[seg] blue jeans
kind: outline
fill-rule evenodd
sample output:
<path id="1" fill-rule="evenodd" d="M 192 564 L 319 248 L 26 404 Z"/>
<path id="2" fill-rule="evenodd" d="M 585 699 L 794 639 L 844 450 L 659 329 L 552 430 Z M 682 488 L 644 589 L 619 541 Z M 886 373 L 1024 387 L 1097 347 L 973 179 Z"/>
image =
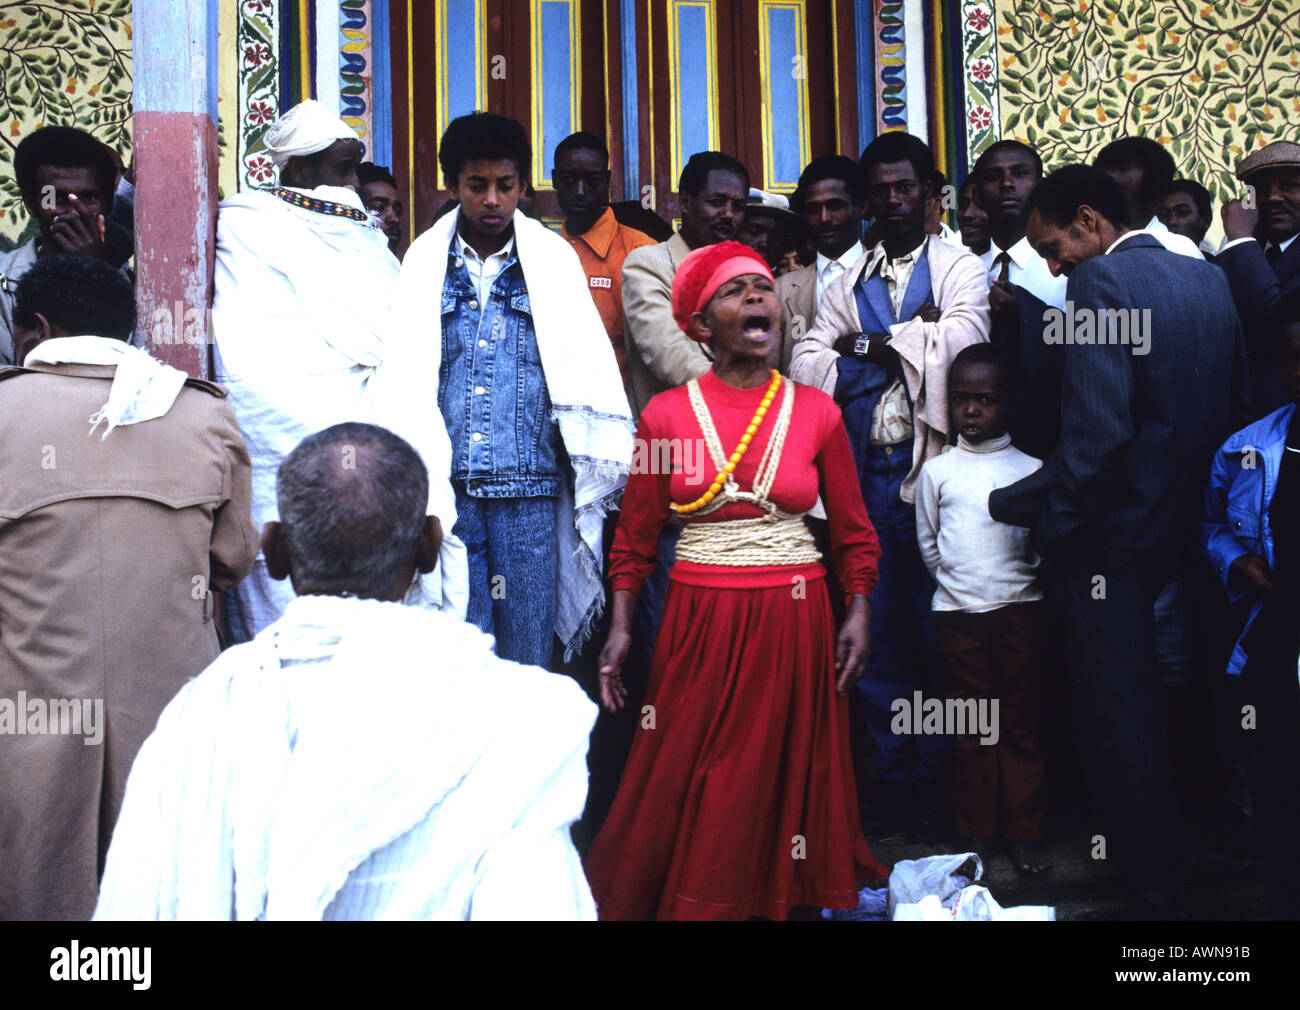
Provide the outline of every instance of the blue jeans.
<path id="1" fill-rule="evenodd" d="M 453 531 L 467 547 L 470 588 L 467 621 L 496 638 L 496 650 L 499 657 L 549 669 L 552 657 L 558 570 L 555 498 L 477 498 L 466 495 L 463 484 L 454 482 L 458 518 Z"/>
<path id="2" fill-rule="evenodd" d="M 880 543 L 879 579 L 870 597 L 870 653 L 865 674 L 857 685 L 865 704 L 866 723 L 876 748 L 875 767 L 881 779 L 936 789 L 944 775 L 948 741 L 941 735 L 894 734 L 891 729 L 895 699 L 906 699 L 910 709 L 914 691 L 921 690 L 925 698 L 944 698 L 936 628 L 931 607 L 935 585 L 921 558 L 917 539 L 914 506 L 899 499 L 901 485 L 912 465 L 912 442 L 891 446 L 867 445 L 860 480 L 866 507 Z"/>

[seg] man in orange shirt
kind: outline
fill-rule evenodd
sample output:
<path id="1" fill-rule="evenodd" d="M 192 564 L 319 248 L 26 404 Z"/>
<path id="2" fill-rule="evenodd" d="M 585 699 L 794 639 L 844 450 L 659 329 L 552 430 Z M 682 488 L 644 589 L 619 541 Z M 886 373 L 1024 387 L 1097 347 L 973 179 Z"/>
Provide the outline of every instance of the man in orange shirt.
<path id="1" fill-rule="evenodd" d="M 621 280 L 624 258 L 635 248 L 656 244 L 654 239 L 617 221 L 609 205 L 610 181 L 608 150 L 602 140 L 589 132 L 577 132 L 561 141 L 555 150 L 552 180 L 559 204 L 565 215 L 562 235 L 576 251 L 589 281 L 589 289 L 615 352 L 625 390 L 628 386 L 627 350 L 624 338 Z"/>

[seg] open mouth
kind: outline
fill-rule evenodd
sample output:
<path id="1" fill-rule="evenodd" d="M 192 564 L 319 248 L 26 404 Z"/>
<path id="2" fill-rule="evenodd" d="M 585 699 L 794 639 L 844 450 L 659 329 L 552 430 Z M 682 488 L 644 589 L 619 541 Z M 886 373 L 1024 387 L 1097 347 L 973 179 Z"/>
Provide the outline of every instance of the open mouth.
<path id="1" fill-rule="evenodd" d="M 762 341 L 768 337 L 771 327 L 771 322 L 768 316 L 760 313 L 756 313 L 745 317 L 742 323 L 742 332 L 746 339 L 754 341 Z"/>

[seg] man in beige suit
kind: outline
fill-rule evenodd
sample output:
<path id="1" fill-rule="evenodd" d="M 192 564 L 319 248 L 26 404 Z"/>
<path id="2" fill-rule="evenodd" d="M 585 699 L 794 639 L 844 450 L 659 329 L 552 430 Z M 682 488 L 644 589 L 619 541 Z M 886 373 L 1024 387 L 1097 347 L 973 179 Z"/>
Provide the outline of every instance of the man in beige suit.
<path id="1" fill-rule="evenodd" d="M 791 201 L 792 208 L 800 215 L 817 251 L 816 262 L 778 278 L 778 294 L 782 308 L 782 337 L 779 369 L 788 375 L 793 345 L 811 331 L 823 294 L 835 280 L 846 273 L 866 253 L 861 243 L 862 224 L 866 206 L 865 192 L 858 163 L 843 155 L 828 155 L 813 160 L 803 171 Z"/>
<path id="2" fill-rule="evenodd" d="M 231 587 L 249 572 L 258 547 L 250 512 L 250 461 L 223 389 L 168 367 L 128 344 L 135 320 L 133 291 L 125 275 L 105 263 L 84 257 L 41 257 L 17 285 L 13 319 L 19 367 L 0 370 L 0 703 L 0 919 L 86 919 L 93 910 L 101 871 L 133 758 L 166 704 L 184 683 L 216 659 L 220 648 L 213 622 L 213 591 Z"/>
<path id="3" fill-rule="evenodd" d="M 665 242 L 631 251 L 623 262 L 622 293 L 627 344 L 631 408 L 637 418 L 652 397 L 662 391 L 683 385 L 712 366 L 707 350 L 698 342 L 688 339 L 674 321 L 671 309 L 671 283 L 680 261 L 693 249 L 736 238 L 744 217 L 749 188 L 748 172 L 739 161 L 723 153 L 710 151 L 694 154 L 683 169 L 678 184 L 682 221 L 680 231 Z"/>

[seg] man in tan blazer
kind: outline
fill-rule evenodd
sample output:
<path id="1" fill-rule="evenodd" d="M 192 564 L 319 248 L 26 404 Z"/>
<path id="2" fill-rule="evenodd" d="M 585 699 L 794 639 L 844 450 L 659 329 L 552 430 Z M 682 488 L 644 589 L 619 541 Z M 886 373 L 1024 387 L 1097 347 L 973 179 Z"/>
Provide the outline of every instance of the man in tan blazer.
<path id="1" fill-rule="evenodd" d="M 622 291 L 630 384 L 630 403 L 636 418 L 656 393 L 685 384 L 709 369 L 712 361 L 703 345 L 686 337 L 674 320 L 671 309 L 671 284 L 678 265 L 692 249 L 736 238 L 743 220 L 749 188 L 748 172 L 740 162 L 727 155 L 713 151 L 694 154 L 683 169 L 678 184 L 682 221 L 680 231 L 665 242 L 630 251 L 623 264 Z"/>
<path id="2" fill-rule="evenodd" d="M 0 919 L 86 919 L 94 909 L 100 873 L 134 756 L 172 695 L 216 658 L 220 650 L 213 619 L 213 591 L 231 587 L 249 572 L 258 547 L 250 513 L 250 460 L 222 388 L 166 366 L 126 343 L 134 327 L 134 297 L 128 278 L 104 262 L 56 255 L 40 259 L 17 285 L 14 318 L 19 367 L 0 370 L 0 655 Z"/>
<path id="3" fill-rule="evenodd" d="M 779 369 L 788 375 L 793 345 L 811 331 L 822 296 L 835 280 L 844 275 L 866 253 L 861 241 L 862 223 L 866 208 L 865 191 L 857 161 L 841 155 L 829 155 L 815 159 L 803 170 L 791 202 L 793 210 L 802 217 L 805 228 L 817 251 L 815 262 L 778 278 L 778 293 L 782 308 L 782 334 Z"/>

